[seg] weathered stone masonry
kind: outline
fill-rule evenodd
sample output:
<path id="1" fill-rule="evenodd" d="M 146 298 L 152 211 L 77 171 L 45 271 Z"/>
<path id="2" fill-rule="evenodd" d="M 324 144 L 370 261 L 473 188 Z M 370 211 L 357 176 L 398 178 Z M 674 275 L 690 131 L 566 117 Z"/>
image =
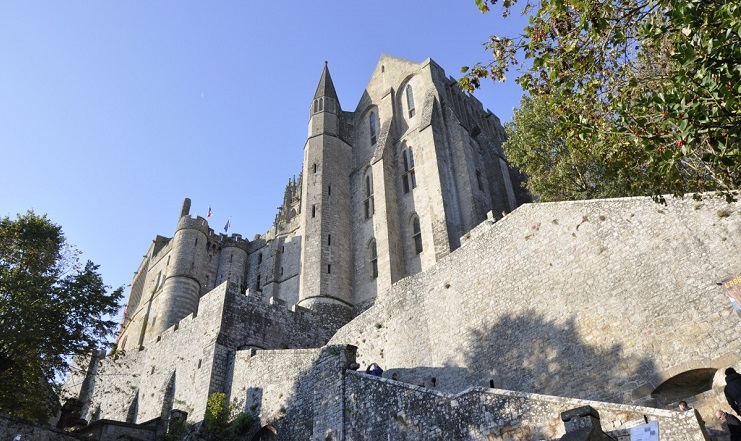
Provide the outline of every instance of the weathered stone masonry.
<path id="1" fill-rule="evenodd" d="M 707 368 L 716 369 L 739 362 L 741 322 L 717 282 L 741 269 L 738 258 L 741 247 L 741 216 L 738 205 L 710 197 L 699 203 L 691 199 L 671 200 L 665 207 L 645 198 L 636 198 L 525 205 L 497 223 L 485 222 L 469 234 L 474 237 L 427 272 L 403 280 L 379 297 L 375 305 L 344 327 L 330 341 L 356 345 L 361 366 L 376 361 L 387 367 L 411 372 L 415 381 L 436 376 L 441 389 L 453 392 L 493 380 L 499 388 L 625 403 L 667 404 L 662 398 L 650 395 L 663 381 L 689 370 Z"/>

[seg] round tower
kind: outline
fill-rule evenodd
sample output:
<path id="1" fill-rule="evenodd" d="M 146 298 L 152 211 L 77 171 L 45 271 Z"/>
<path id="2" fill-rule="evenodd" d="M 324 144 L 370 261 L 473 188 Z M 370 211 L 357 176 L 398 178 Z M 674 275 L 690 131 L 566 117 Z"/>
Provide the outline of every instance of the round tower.
<path id="1" fill-rule="evenodd" d="M 201 286 L 200 277 L 203 271 L 203 266 L 207 259 L 207 245 L 208 223 L 201 217 L 191 218 L 189 214 L 190 200 L 186 198 L 183 207 L 174 236 L 171 240 L 172 246 L 169 256 L 170 260 L 161 292 L 156 295 L 157 317 L 154 326 L 155 335 L 177 323 L 183 318 L 192 313 L 197 312 Z"/>
<path id="2" fill-rule="evenodd" d="M 244 283 L 247 266 L 247 257 L 248 241 L 244 240 L 239 234 L 234 234 L 230 237 L 225 237 L 222 242 L 217 275 L 216 280 L 216 285 L 222 284 L 225 280 L 233 283 L 240 288 L 240 291 L 244 291 Z"/>
<path id="3" fill-rule="evenodd" d="M 300 218 L 302 231 L 300 280 L 298 306 L 324 311 L 334 316 L 347 316 L 352 310 L 352 285 L 350 203 L 350 185 L 349 176 L 352 169 L 352 147 L 341 139 L 339 131 L 341 110 L 333 83 L 326 63 L 311 105 L 308 135 L 304 150 L 301 197 L 302 208 Z"/>

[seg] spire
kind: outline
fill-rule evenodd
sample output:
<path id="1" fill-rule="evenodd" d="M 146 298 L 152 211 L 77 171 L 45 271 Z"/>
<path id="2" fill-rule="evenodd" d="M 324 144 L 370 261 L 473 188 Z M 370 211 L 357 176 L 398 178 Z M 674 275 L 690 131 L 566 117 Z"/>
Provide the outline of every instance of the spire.
<path id="1" fill-rule="evenodd" d="M 317 88 L 315 93 L 314 98 L 315 99 L 322 97 L 328 97 L 332 98 L 336 101 L 339 102 L 328 68 L 328 63 L 329 62 L 325 61 L 325 65 Z"/>

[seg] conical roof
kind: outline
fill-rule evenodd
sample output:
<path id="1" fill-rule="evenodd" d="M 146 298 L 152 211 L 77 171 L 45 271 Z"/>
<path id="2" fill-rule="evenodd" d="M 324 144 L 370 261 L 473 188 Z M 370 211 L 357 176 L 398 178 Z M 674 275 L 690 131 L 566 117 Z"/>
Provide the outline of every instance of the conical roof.
<path id="1" fill-rule="evenodd" d="M 339 102 L 330 74 L 328 68 L 328 64 L 325 60 L 325 65 L 317 88 L 315 93 L 314 98 L 315 99 L 322 97 L 330 97 Z"/>

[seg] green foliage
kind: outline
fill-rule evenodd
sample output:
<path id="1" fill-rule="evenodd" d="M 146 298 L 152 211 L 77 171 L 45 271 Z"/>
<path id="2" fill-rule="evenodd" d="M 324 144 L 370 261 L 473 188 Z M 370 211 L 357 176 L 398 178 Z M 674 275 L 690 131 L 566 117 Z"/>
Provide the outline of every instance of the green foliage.
<path id="1" fill-rule="evenodd" d="M 89 261 L 81 266 L 79 262 L 79 251 L 67 243 L 60 227 L 52 223 L 47 217 L 29 212 L 13 220 L 8 217 L 0 219 L 0 334 L 0 411 L 44 422 L 59 406 L 56 394 L 58 387 L 57 380 L 67 371 L 69 356 L 80 353 L 88 353 L 106 346 L 105 340 L 115 331 L 117 323 L 108 319 L 116 314 L 122 294 L 122 288 L 109 292 L 97 271 L 98 266 Z"/>
<path id="2" fill-rule="evenodd" d="M 231 441 L 248 432 L 254 422 L 254 418 L 251 414 L 243 413 L 238 414 L 231 422 L 229 417 L 237 411 L 236 404 L 226 402 L 226 394 L 218 392 L 209 396 L 207 403 L 202 429 L 202 433 L 207 440 L 218 441 Z"/>
<path id="3" fill-rule="evenodd" d="M 610 170 L 610 164 L 605 164 L 598 149 L 585 149 L 581 142 L 575 142 L 560 134 L 559 120 L 554 116 L 563 105 L 564 100 L 556 96 L 541 95 L 534 97 L 523 97 L 519 109 L 515 109 L 512 121 L 505 124 L 508 140 L 502 145 L 510 162 L 528 176 L 524 186 L 541 201 L 575 200 L 608 197 L 636 195 L 626 179 L 622 179 L 620 170 Z"/>
<path id="4" fill-rule="evenodd" d="M 697 191 L 720 191 L 731 199 L 741 187 L 741 4 L 728 0 L 595 0 L 584 1 L 548 0 L 538 1 L 524 0 L 522 10 L 530 19 L 521 36 L 515 38 L 492 36 L 486 45 L 495 57 L 492 62 L 464 68 L 465 75 L 459 83 L 467 91 L 478 88 L 482 77 L 503 81 L 506 73 L 512 67 L 520 69 L 517 81 L 529 95 L 560 104 L 549 108 L 556 134 L 566 146 L 566 152 L 596 159 L 604 165 L 602 173 L 621 194 L 679 195 Z M 476 0 L 479 9 L 486 13 L 498 0 Z M 504 15 L 511 13 L 517 0 L 502 2 Z M 526 66 L 520 63 L 522 55 L 528 61 Z"/>
<path id="5" fill-rule="evenodd" d="M 228 430 L 228 426 L 230 413 L 230 409 L 224 393 L 217 392 L 210 395 L 207 402 L 206 411 L 204 416 L 203 427 L 205 434 L 208 439 L 219 440 L 224 439 Z"/>
<path id="6" fill-rule="evenodd" d="M 254 418 L 251 414 L 247 413 L 240 413 L 231 423 L 231 431 L 234 436 L 242 435 L 248 432 L 254 423 Z"/>

